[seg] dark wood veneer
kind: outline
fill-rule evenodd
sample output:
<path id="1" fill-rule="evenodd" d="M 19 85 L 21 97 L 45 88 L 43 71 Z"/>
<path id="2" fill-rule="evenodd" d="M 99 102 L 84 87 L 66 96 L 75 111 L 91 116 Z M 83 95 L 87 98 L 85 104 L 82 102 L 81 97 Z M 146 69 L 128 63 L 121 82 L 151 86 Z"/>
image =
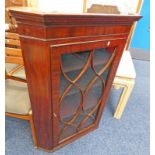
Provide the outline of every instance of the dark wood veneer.
<path id="1" fill-rule="evenodd" d="M 136 21 L 142 17 L 140 16 L 115 15 L 93 14 L 65 14 L 43 13 L 38 11 L 18 9 L 12 9 L 11 13 L 16 19 L 18 27 L 23 55 L 28 86 L 31 103 L 32 105 L 33 117 L 37 139 L 37 147 L 47 150 L 54 150 L 72 141 L 97 128 L 113 81 L 126 41 L 132 25 Z M 61 56 L 66 53 L 67 54 L 82 51 L 91 50 L 98 48 L 106 48 L 113 52 L 111 49 L 116 48 L 116 53 L 111 66 L 106 82 L 106 86 L 102 96 L 102 100 L 94 124 L 93 124 L 71 136 L 59 142 L 58 140 L 59 118 L 59 97 L 60 75 Z"/>

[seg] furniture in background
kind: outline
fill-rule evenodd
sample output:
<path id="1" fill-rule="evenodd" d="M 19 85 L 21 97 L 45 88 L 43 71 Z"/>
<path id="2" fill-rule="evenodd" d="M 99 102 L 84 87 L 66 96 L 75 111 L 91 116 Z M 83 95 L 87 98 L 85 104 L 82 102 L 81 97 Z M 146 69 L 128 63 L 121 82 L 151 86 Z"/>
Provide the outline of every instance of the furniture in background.
<path id="1" fill-rule="evenodd" d="M 131 94 L 134 87 L 136 76 L 136 74 L 134 66 L 131 55 L 129 50 L 129 46 L 136 26 L 136 24 L 135 22 L 131 29 L 129 35 L 126 45 L 125 50 L 123 54 L 122 59 L 120 62 L 118 69 L 116 73 L 116 76 L 113 83 L 114 87 L 114 88 L 119 89 L 121 86 L 123 89 L 123 90 L 120 96 L 119 101 L 115 110 L 114 116 L 116 119 L 120 119 L 123 113 L 129 98 Z M 137 6 L 136 13 L 139 14 L 143 3 L 143 0 L 139 0 Z"/>
<path id="2" fill-rule="evenodd" d="M 6 39 L 5 42 L 6 46 L 5 49 L 6 77 L 6 84 L 5 89 L 6 87 L 5 100 L 6 98 L 5 105 L 5 115 L 11 117 L 17 118 L 29 121 L 31 125 L 32 135 L 34 142 L 35 147 L 36 145 L 36 141 L 35 134 L 34 125 L 32 117 L 32 113 L 31 106 L 29 98 L 26 80 L 24 68 L 23 63 L 23 59 L 21 50 L 20 46 L 20 42 L 18 34 L 14 32 L 10 32 L 10 31 L 7 27 L 5 34 Z"/>
<path id="3" fill-rule="evenodd" d="M 20 119 L 29 121 L 31 126 L 32 136 L 34 144 L 34 146 L 38 145 L 36 143 L 35 132 L 33 120 L 32 115 L 31 104 L 29 98 L 28 90 L 27 88 L 27 84 L 25 83 L 14 80 L 7 79 L 6 81 L 5 90 L 6 88 L 5 99 L 5 115 L 9 117 L 18 118 Z"/>
<path id="4" fill-rule="evenodd" d="M 22 7 L 27 6 L 27 0 L 5 0 L 5 23 L 10 23 L 10 15 L 7 9 L 7 8 L 12 7 Z"/>
<path id="5" fill-rule="evenodd" d="M 55 150 L 97 128 L 115 75 L 129 33 L 132 25 L 136 21 L 140 18 L 140 16 L 114 15 L 81 14 L 56 14 L 41 12 L 37 10 L 32 10 L 24 8 L 26 9 L 12 9 L 11 13 L 15 18 L 17 22 L 21 42 L 28 87 L 32 108 L 32 114 L 34 123 L 37 142 L 37 147 L 47 150 Z"/>
<path id="6" fill-rule="evenodd" d="M 107 5 L 93 4 L 92 4 L 91 8 L 88 8 L 86 12 L 89 13 L 97 13 L 112 14 L 120 14 L 120 12 L 116 6 Z"/>
<path id="7" fill-rule="evenodd" d="M 25 75 L 21 72 L 24 72 L 23 67 L 24 69 L 23 63 L 23 59 L 21 50 L 20 46 L 20 42 L 19 37 L 17 33 L 11 32 L 8 30 L 5 33 L 5 55 L 6 71 L 6 76 L 5 74 L 6 79 L 10 79 L 17 80 L 22 82 L 26 82 L 25 77 Z M 22 73 L 21 74 L 21 75 L 18 74 Z"/>
<path id="8" fill-rule="evenodd" d="M 114 116 L 116 119 L 120 119 L 127 103 L 130 96 L 132 92 L 135 82 L 136 74 L 132 60 L 131 56 L 129 51 L 124 51 L 124 52 L 121 59 L 119 66 L 117 70 L 116 75 L 114 79 L 113 84 L 115 89 L 123 88 L 123 90 L 120 96 L 119 101 L 115 110 Z"/>
<path id="9" fill-rule="evenodd" d="M 116 119 L 120 119 L 127 103 L 130 96 L 135 83 L 136 74 L 135 70 L 130 53 L 128 50 L 131 40 L 136 24 L 135 22 L 131 29 L 126 45 L 125 50 L 122 56 L 121 61 L 119 65 L 117 73 L 113 83 L 115 89 L 123 88 L 123 90 L 121 94 L 115 110 L 114 116 Z M 118 14 L 120 13 L 117 8 L 116 6 L 104 5 L 96 4 L 92 4 L 91 8 L 88 8 L 87 10 L 87 0 L 83 0 L 85 1 L 84 12 L 95 13 L 101 13 L 114 14 Z M 135 13 L 139 14 L 142 6 L 143 0 L 139 0 L 137 6 L 136 12 Z"/>
<path id="10" fill-rule="evenodd" d="M 6 25 L 5 32 L 5 66 L 6 72 L 5 76 L 6 80 L 6 87 L 5 99 L 6 97 L 5 106 L 5 115 L 9 117 L 12 117 L 21 119 L 29 121 L 31 126 L 33 140 L 36 147 L 36 142 L 34 126 L 32 115 L 31 105 L 29 97 L 28 92 L 25 73 L 21 48 L 18 32 L 17 34 L 17 27 L 15 19 L 12 17 L 9 11 L 10 8 L 13 7 L 29 6 L 29 0 L 6 0 L 5 3 L 6 12 L 5 15 L 5 27 Z"/>

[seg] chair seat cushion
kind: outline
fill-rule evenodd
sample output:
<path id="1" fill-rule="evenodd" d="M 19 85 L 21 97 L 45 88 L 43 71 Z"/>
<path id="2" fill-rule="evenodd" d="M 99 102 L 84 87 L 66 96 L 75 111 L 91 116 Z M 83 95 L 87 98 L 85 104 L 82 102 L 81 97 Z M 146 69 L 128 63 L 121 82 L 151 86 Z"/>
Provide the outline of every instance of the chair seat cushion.
<path id="1" fill-rule="evenodd" d="M 21 78 L 22 79 L 26 79 L 25 71 L 24 66 L 23 68 L 15 72 L 12 76 Z M 7 72 L 9 72 L 20 65 L 16 64 L 6 63 L 6 66 L 5 67 Z"/>
<path id="2" fill-rule="evenodd" d="M 29 97 L 28 93 L 27 84 L 22 82 L 20 82 L 13 80 L 6 80 L 6 84 L 5 101 L 6 101 L 5 104 L 5 111 L 9 113 L 11 113 L 27 115 L 31 109 L 31 106 Z"/>
<path id="3" fill-rule="evenodd" d="M 130 52 L 128 51 L 124 51 L 122 57 L 118 68 L 116 74 L 116 76 L 120 77 L 131 78 L 136 78 L 136 74 L 133 62 L 131 56 Z"/>
<path id="4" fill-rule="evenodd" d="M 22 79 L 26 79 L 25 70 L 23 67 L 22 69 L 13 74 L 13 76 L 18 77 Z"/>

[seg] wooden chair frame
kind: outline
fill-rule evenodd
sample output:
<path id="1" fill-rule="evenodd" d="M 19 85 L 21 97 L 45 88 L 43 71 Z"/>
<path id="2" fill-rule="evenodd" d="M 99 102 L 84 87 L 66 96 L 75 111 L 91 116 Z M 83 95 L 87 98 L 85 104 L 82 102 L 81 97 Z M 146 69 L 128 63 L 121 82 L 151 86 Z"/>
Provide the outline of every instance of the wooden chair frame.
<path id="1" fill-rule="evenodd" d="M 7 32 L 4 34 L 6 35 L 5 38 L 6 36 L 5 43 L 6 44 L 5 51 L 5 62 L 7 63 L 18 64 L 20 65 L 14 68 L 11 71 L 7 72 L 6 70 L 5 74 L 5 78 L 8 79 L 12 79 L 17 81 L 26 82 L 26 80 L 18 77 L 13 76 L 13 74 L 19 71 L 24 68 L 23 63 L 22 52 L 20 46 L 20 42 L 19 37 L 17 33 Z"/>
<path id="2" fill-rule="evenodd" d="M 34 146 L 37 146 L 37 142 L 35 133 L 35 129 L 32 115 L 32 112 L 31 109 L 28 115 L 15 114 L 6 112 L 5 114 L 6 116 L 20 119 L 29 121 L 29 122 L 31 126 L 32 136 L 34 144 Z"/>
<path id="3" fill-rule="evenodd" d="M 9 32 L 9 29 L 7 29 L 5 34 L 6 39 L 5 40 L 6 44 L 5 51 L 6 56 L 5 57 L 5 62 L 7 63 L 18 64 L 20 65 L 16 67 L 10 71 L 9 72 L 5 71 L 5 78 L 17 81 L 26 83 L 26 80 L 18 77 L 13 76 L 13 74 L 19 71 L 24 68 L 23 60 L 22 56 L 22 52 L 20 46 L 20 42 L 18 34 L 13 32 Z M 32 114 L 32 110 L 30 110 L 28 114 L 28 115 L 17 114 L 11 113 L 6 112 L 5 115 L 9 117 L 17 118 L 29 121 L 31 126 L 32 136 L 34 144 L 34 146 L 37 146 L 37 142 L 35 133 L 35 129 Z M 15 26 L 11 26 L 11 30 L 15 28 Z M 11 46 L 13 47 L 8 47 Z M 16 48 L 17 47 L 19 48 Z"/>

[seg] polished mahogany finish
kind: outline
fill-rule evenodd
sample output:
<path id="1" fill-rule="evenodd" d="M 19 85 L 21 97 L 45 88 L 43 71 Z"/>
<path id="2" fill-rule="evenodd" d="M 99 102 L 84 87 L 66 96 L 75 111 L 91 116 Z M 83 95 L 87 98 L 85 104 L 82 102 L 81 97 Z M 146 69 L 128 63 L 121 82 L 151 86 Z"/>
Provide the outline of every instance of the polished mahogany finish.
<path id="1" fill-rule="evenodd" d="M 23 55 L 30 98 L 32 106 L 33 116 L 37 141 L 37 147 L 47 150 L 54 150 L 68 143 L 97 128 L 114 78 L 118 65 L 130 31 L 132 24 L 142 17 L 139 16 L 129 15 L 117 15 L 95 14 L 91 14 L 87 13 L 83 14 L 69 14 L 47 13 L 35 10 L 23 9 L 12 9 L 11 13 L 17 21 Z M 71 80 L 68 75 L 72 72 L 66 71 L 63 65 L 63 58 L 68 56 L 72 58 L 72 54 L 75 54 L 74 59 L 78 58 L 83 60 L 82 54 L 88 55 L 85 65 L 81 68 L 81 72 L 73 79 Z M 103 87 L 103 90 L 97 104 L 90 110 L 88 108 L 84 109 L 84 100 L 87 91 L 92 87 L 93 83 L 96 79 L 101 79 L 100 82 Z M 62 103 L 67 94 L 74 85 L 82 96 L 78 109 L 74 110 L 70 107 L 72 104 L 67 107 Z M 108 58 L 102 69 L 98 73 L 93 60 L 94 54 L 96 49 L 104 49 L 104 53 Z M 77 83 L 86 72 L 89 67 L 94 76 L 90 81 L 90 85 L 86 86 L 86 91 L 82 91 L 82 86 Z M 62 84 L 61 77 L 64 77 L 65 80 L 70 83 L 63 91 L 59 90 Z M 62 133 L 68 134 L 65 132 L 70 130 L 68 128 L 74 128 L 75 132 L 65 137 L 61 138 Z M 79 118 L 80 114 L 84 114 L 80 124 L 75 124 L 75 119 Z M 82 127 L 89 118 L 93 118 L 92 123 L 84 127 Z M 105 80 L 102 76 L 107 68 L 109 69 Z M 71 118 L 68 120 L 61 118 L 67 114 Z M 77 98 L 72 97 L 72 100 L 76 102 Z M 89 108 L 89 97 L 87 97 L 88 101 Z M 70 101 L 68 98 L 67 105 Z M 73 65 L 70 63 L 69 67 Z"/>

